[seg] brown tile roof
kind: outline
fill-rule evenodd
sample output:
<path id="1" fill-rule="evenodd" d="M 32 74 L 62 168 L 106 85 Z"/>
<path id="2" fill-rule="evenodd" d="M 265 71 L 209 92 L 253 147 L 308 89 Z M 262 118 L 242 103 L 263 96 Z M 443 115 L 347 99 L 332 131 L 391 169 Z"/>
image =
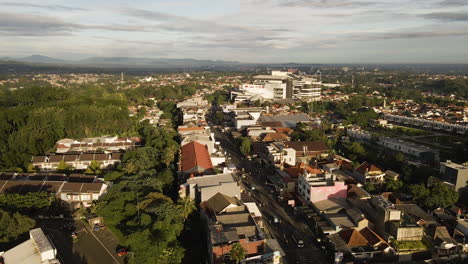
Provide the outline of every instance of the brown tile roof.
<path id="1" fill-rule="evenodd" d="M 82 187 L 81 192 L 88 193 L 99 193 L 102 188 L 103 184 L 104 183 L 82 183 Z"/>
<path id="2" fill-rule="evenodd" d="M 62 188 L 61 191 L 64 192 L 73 192 L 77 193 L 81 191 L 82 185 L 82 183 L 64 183 Z"/>
<path id="3" fill-rule="evenodd" d="M 296 166 L 292 167 L 286 168 L 284 170 L 292 177 L 297 178 L 302 172 L 303 174 L 304 169 L 302 168 L 300 168 Z"/>
<path id="4" fill-rule="evenodd" d="M 280 128 L 284 127 L 282 123 L 283 122 L 277 121 L 264 121 L 259 123 L 263 126 L 266 126 L 274 128 Z"/>
<path id="5" fill-rule="evenodd" d="M 293 130 L 289 128 L 285 127 L 276 127 L 278 128 L 274 128 L 274 130 L 280 133 L 282 133 L 289 134 L 293 132 Z"/>
<path id="6" fill-rule="evenodd" d="M 339 232 L 340 237 L 341 237 L 348 247 L 360 247 L 367 246 L 369 243 L 364 236 L 360 234 L 360 232 L 354 229 L 347 229 Z"/>
<path id="7" fill-rule="evenodd" d="M 263 139 L 263 141 L 267 141 L 284 140 L 288 140 L 289 138 L 286 134 L 282 133 L 266 133 L 266 134 Z"/>
<path id="8" fill-rule="evenodd" d="M 64 159 L 64 155 L 52 155 L 54 156 L 50 156 L 49 161 L 50 163 L 54 163 L 57 162 L 57 163 L 63 160 Z"/>
<path id="9" fill-rule="evenodd" d="M 45 162 L 46 156 L 33 156 L 32 158 L 32 162 Z"/>
<path id="10" fill-rule="evenodd" d="M 181 171 L 188 171 L 194 168 L 200 168 L 204 170 L 212 169 L 213 167 L 210 156 L 208 150 L 206 146 L 195 141 L 192 142 L 185 145 L 181 148 L 182 161 L 181 162 Z"/>
<path id="11" fill-rule="evenodd" d="M 369 245 L 374 247 L 380 244 L 381 243 L 386 243 L 386 241 L 377 234 L 371 229 L 368 227 L 366 227 L 361 230 L 360 231 L 361 235 L 368 241 Z"/>
<path id="12" fill-rule="evenodd" d="M 355 170 L 360 173 L 364 175 L 365 173 L 370 172 L 379 172 L 383 173 L 383 171 L 378 167 L 377 166 L 370 163 L 366 161 L 363 163 L 357 168 Z"/>

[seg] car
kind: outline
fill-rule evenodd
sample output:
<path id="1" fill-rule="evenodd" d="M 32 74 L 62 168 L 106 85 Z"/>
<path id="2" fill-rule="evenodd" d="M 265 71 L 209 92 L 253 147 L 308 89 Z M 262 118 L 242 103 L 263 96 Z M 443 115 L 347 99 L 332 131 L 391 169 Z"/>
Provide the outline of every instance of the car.
<path id="1" fill-rule="evenodd" d="M 128 254 L 128 250 L 126 248 L 122 248 L 118 250 L 117 253 L 118 256 L 123 256 Z"/>

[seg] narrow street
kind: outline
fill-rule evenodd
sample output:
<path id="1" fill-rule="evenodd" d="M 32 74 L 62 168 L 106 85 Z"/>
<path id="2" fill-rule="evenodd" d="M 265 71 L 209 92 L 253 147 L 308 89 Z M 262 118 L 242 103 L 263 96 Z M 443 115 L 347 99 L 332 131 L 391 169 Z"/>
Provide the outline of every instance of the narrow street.
<path id="1" fill-rule="evenodd" d="M 283 263 L 293 264 L 298 263 L 306 263 L 325 264 L 327 259 L 324 253 L 318 246 L 311 229 L 302 219 L 297 219 L 293 216 L 294 212 L 293 208 L 279 201 L 276 190 L 270 185 L 267 184 L 267 179 L 272 170 L 264 166 L 258 166 L 254 161 L 250 161 L 244 158 L 233 139 L 219 129 L 212 127 L 215 136 L 215 140 L 219 141 L 226 153 L 227 158 L 238 168 L 244 169 L 246 176 L 242 181 L 243 186 L 251 186 L 245 190 L 255 188 L 249 191 L 251 195 L 258 205 L 263 216 L 265 229 L 266 238 L 276 238 L 286 254 Z M 298 247 L 293 238 L 294 233 L 297 239 L 302 239 L 304 242 L 304 247 Z M 279 223 L 274 223 L 273 218 L 278 218 Z"/>

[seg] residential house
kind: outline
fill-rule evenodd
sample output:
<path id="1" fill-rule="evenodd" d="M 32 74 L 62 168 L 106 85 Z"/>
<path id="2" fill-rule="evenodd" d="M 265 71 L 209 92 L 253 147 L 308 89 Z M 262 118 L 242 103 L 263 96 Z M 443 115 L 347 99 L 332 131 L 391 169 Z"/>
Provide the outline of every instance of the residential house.
<path id="1" fill-rule="evenodd" d="M 353 177 L 359 182 L 363 184 L 368 183 L 383 183 L 384 181 L 385 173 L 378 167 L 366 161 L 365 160 L 360 166 L 355 169 L 353 173 Z"/>
<path id="2" fill-rule="evenodd" d="M 211 174 L 215 171 L 212 163 L 208 149 L 206 146 L 197 142 L 193 141 L 181 147 L 181 158 L 179 170 L 181 175 L 183 178 L 192 175 L 197 176 Z"/>
<path id="3" fill-rule="evenodd" d="M 189 178 L 185 184 L 182 184 L 179 192 L 182 197 L 187 196 L 199 202 L 206 201 L 216 194 L 221 193 L 231 197 L 235 197 L 240 198 L 241 191 L 238 183 L 232 173 L 227 174 L 205 175 L 202 177 L 197 177 Z"/>
<path id="4" fill-rule="evenodd" d="M 304 162 L 308 163 L 311 158 L 320 159 L 324 157 L 328 154 L 329 148 L 321 141 L 288 141 L 283 143 L 285 148 L 293 148 L 296 152 L 296 157 L 297 161 Z"/>
<path id="5" fill-rule="evenodd" d="M 121 153 L 86 153 L 81 154 L 60 154 L 41 156 L 32 156 L 32 163 L 37 169 L 45 171 L 56 171 L 60 162 L 65 162 L 69 166 L 77 170 L 85 170 L 88 168 L 92 161 L 96 161 L 101 164 L 101 168 L 106 169 L 111 169 L 121 162 L 123 154 Z"/>

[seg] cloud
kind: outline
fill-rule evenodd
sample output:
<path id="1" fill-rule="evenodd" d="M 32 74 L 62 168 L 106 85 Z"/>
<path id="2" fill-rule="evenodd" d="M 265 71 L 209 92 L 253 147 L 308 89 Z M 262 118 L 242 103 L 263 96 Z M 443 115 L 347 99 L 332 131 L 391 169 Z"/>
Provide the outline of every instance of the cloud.
<path id="1" fill-rule="evenodd" d="M 279 2 L 279 6 L 290 7 L 300 7 L 323 8 L 348 8 L 363 7 L 376 4 L 376 2 L 366 1 L 360 1 L 340 0 L 284 0 Z"/>
<path id="2" fill-rule="evenodd" d="M 47 5 L 28 3 L 6 2 L 3 2 L 5 3 L 0 3 L 0 4 L 4 6 L 19 7 L 26 7 L 42 9 L 51 10 L 55 10 L 74 11 L 88 11 L 89 9 L 82 8 L 78 7 L 73 7 L 61 5 Z"/>
<path id="3" fill-rule="evenodd" d="M 439 2 L 439 5 L 442 6 L 463 6 L 468 5 L 468 1 L 464 0 L 446 0 Z"/>
<path id="4" fill-rule="evenodd" d="M 435 13 L 422 14 L 421 16 L 428 19 L 433 19 L 437 20 L 453 22 L 464 21 L 468 21 L 468 13 L 456 12 L 433 12 Z"/>
<path id="5" fill-rule="evenodd" d="M 437 25 L 433 26 L 428 26 L 416 28 L 403 29 L 385 32 L 379 32 L 357 33 L 350 33 L 344 37 L 354 41 L 368 41 L 379 40 L 402 39 L 411 39 L 428 38 L 451 37 L 468 36 L 468 28 L 458 27 L 460 28 L 448 28 L 441 25 Z"/>
<path id="6" fill-rule="evenodd" d="M 100 30 L 115 31 L 138 32 L 150 31 L 152 30 L 151 26 L 139 25 L 130 25 L 112 24 L 106 25 L 70 23 L 54 17 L 41 15 L 20 14 L 0 12 L 0 32 L 6 35 L 13 36 L 11 35 L 24 36 L 38 36 L 45 35 L 43 36 L 58 35 L 71 35 L 74 30 L 88 30 L 95 29 Z"/>

